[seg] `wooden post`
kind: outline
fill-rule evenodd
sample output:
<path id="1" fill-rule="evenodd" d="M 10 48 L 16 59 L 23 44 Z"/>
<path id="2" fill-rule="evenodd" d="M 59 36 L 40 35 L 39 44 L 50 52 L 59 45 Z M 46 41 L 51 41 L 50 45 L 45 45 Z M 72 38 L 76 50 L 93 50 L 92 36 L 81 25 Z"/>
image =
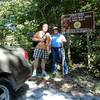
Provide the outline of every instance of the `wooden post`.
<path id="1" fill-rule="evenodd" d="M 68 31 L 67 35 L 68 47 L 68 57 L 69 65 L 72 66 L 71 54 L 70 45 L 71 45 L 71 41 L 70 36 Z"/>
<path id="2" fill-rule="evenodd" d="M 89 38 L 90 37 L 90 33 L 87 33 L 87 46 L 88 54 L 87 52 L 88 63 L 88 67 L 91 67 L 91 47 L 90 44 L 91 46 Z"/>

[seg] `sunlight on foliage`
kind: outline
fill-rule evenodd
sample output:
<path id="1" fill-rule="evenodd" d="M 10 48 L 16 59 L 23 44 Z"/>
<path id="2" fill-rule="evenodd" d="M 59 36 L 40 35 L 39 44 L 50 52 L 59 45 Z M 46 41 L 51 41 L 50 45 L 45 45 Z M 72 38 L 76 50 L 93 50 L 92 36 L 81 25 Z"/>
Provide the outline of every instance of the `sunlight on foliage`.
<path id="1" fill-rule="evenodd" d="M 90 38 L 91 46 L 91 62 L 92 66 L 91 66 L 89 71 L 93 74 L 90 75 L 93 75 L 97 77 L 100 77 L 100 63 L 99 65 L 100 59 L 100 27 L 100 0 L 83 0 L 79 2 L 79 0 L 36 0 L 4 0 L 3 3 L 0 4 L 0 44 L 4 45 L 6 36 L 11 35 L 15 36 L 14 37 L 13 45 L 17 45 L 17 44 L 23 47 L 28 49 L 30 51 L 30 55 L 32 55 L 32 50 L 31 52 L 32 44 L 32 33 L 40 30 L 41 25 L 44 23 L 48 23 L 51 28 L 53 24 L 56 24 L 59 28 L 60 30 L 61 26 L 61 21 L 60 19 L 62 14 L 70 14 L 74 13 L 83 12 L 94 11 L 96 24 L 95 25 L 95 31 Z M 71 35 L 70 39 L 70 47 L 71 53 L 70 55 L 73 63 L 77 64 L 83 64 L 87 66 L 87 44 L 86 35 L 84 34 L 76 34 L 78 33 Z M 68 43 L 67 45 L 68 41 L 66 44 L 66 54 L 67 56 Z"/>

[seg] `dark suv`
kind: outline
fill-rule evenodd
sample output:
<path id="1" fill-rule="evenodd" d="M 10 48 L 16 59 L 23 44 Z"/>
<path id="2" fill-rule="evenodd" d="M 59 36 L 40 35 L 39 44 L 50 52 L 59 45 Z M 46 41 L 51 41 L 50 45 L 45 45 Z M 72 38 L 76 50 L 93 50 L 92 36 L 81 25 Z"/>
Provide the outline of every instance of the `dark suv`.
<path id="1" fill-rule="evenodd" d="M 18 90 L 24 83 L 32 74 L 32 67 L 28 60 L 28 55 L 27 51 L 23 50 L 22 48 L 10 47 L 1 47 L 0 45 L 0 100 L 13 100 L 13 95 L 14 91 Z"/>

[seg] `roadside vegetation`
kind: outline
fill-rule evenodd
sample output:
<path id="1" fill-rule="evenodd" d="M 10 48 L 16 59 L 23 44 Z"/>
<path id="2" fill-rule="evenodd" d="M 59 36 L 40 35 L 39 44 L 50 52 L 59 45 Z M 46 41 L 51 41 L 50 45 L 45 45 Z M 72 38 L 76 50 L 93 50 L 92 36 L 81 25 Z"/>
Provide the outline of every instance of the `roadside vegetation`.
<path id="1" fill-rule="evenodd" d="M 91 34 L 90 40 L 91 46 L 91 56 L 90 54 L 91 62 L 91 66 L 88 67 L 87 62 L 87 45 L 86 34 L 71 34 L 70 32 L 70 38 L 71 42 L 70 47 L 70 53 L 72 65 L 70 67 L 70 72 L 69 76 L 71 75 L 75 77 L 78 84 L 80 84 L 80 86 L 87 86 L 85 87 L 90 89 L 90 90 L 100 94 L 100 7 L 100 1 L 98 0 L 3 0 L 1 1 L 0 2 L 0 45 L 5 45 L 9 42 L 12 46 L 20 46 L 26 49 L 29 53 L 30 60 L 32 63 L 33 58 L 32 57 L 33 53 L 32 42 L 32 35 L 38 30 L 39 30 L 43 22 L 44 23 L 48 23 L 50 27 L 54 24 L 58 25 L 59 29 L 61 26 L 61 15 L 66 14 L 70 14 L 74 13 L 83 12 L 94 11 L 95 19 L 95 31 L 92 33 Z M 14 39 L 8 40 L 7 40 L 6 36 L 10 36 Z M 66 58 L 67 56 L 67 51 L 68 49 L 67 45 L 69 44 L 66 44 Z M 69 81 L 71 79 L 70 77 Z"/>

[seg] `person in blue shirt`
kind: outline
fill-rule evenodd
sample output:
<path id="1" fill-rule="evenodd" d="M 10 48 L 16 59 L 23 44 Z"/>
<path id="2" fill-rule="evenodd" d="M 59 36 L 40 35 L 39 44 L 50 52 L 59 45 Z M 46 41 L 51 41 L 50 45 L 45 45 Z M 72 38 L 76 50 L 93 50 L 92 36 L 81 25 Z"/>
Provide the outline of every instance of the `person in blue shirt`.
<path id="1" fill-rule="evenodd" d="M 51 51 L 53 59 L 53 63 L 51 69 L 53 74 L 56 74 L 57 68 L 57 59 L 61 59 L 60 60 L 62 63 L 62 67 L 63 75 L 69 74 L 68 73 L 68 66 L 65 60 L 65 52 L 63 47 L 63 43 L 66 42 L 66 39 L 63 34 L 59 33 L 58 31 L 58 27 L 54 26 L 53 29 L 53 34 L 51 36 Z"/>

